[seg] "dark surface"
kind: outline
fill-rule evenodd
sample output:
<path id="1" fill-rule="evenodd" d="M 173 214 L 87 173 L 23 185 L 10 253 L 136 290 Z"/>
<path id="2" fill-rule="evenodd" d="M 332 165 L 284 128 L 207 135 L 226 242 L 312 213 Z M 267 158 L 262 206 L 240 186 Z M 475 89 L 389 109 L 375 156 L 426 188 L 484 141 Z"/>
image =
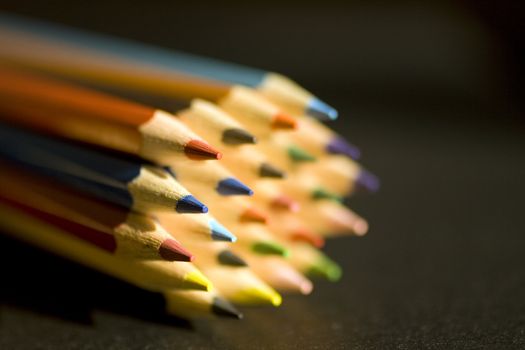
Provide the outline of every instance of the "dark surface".
<path id="1" fill-rule="evenodd" d="M 340 110 L 342 118 L 332 125 L 364 150 L 363 164 L 381 176 L 383 187 L 377 196 L 351 198 L 350 205 L 371 221 L 371 233 L 365 237 L 330 241 L 325 251 L 345 267 L 344 277 L 338 284 L 318 283 L 311 297 L 287 296 L 281 308 L 245 308 L 245 319 L 189 322 L 168 318 L 153 310 L 161 305 L 153 295 L 2 237 L 3 252 L 0 263 L 3 279 L 0 292 L 0 349 L 187 349 L 313 348 L 322 349 L 418 349 L 525 348 L 525 217 L 523 213 L 525 193 L 525 136 L 517 99 L 519 48 L 514 45 L 515 34 L 506 36 L 519 13 L 489 2 L 481 6 L 428 3 L 425 7 L 402 1 L 386 8 L 360 4 L 332 9 L 303 8 L 299 11 L 243 7 L 235 10 L 176 11 L 169 4 L 134 5 L 125 8 L 116 20 L 93 16 L 101 6 L 116 14 L 122 3 L 96 4 L 89 8 L 63 7 L 64 2 L 50 2 L 37 6 L 18 1 L 4 7 L 99 30 L 278 70 L 296 78 Z M 165 30 L 170 25 L 183 33 L 169 37 Z M 132 24 L 138 19 L 150 26 Z M 239 34 L 239 26 L 247 28 Z"/>

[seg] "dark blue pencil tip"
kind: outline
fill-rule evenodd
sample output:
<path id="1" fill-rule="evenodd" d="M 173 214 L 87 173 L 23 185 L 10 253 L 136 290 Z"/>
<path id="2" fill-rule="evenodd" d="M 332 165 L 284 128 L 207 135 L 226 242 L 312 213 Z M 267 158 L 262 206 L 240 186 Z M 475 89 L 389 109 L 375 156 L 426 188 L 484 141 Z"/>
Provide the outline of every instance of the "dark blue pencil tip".
<path id="1" fill-rule="evenodd" d="M 218 193 L 224 196 L 237 195 L 246 195 L 250 196 L 253 195 L 253 191 L 248 187 L 242 183 L 238 180 L 232 177 L 223 180 L 219 182 L 216 189 Z"/>
<path id="2" fill-rule="evenodd" d="M 211 232 L 211 236 L 213 240 L 220 241 L 235 242 L 237 239 L 232 233 L 218 222 L 217 221 L 212 219 L 209 223 L 210 225 Z"/>
<path id="3" fill-rule="evenodd" d="M 338 115 L 337 110 L 336 110 L 325 103 L 315 98 L 312 98 L 309 103 L 307 107 L 306 114 L 314 117 L 317 119 L 325 121 L 329 121 L 337 119 Z"/>
<path id="4" fill-rule="evenodd" d="M 355 192 L 366 192 L 373 193 L 378 191 L 380 187 L 380 181 L 378 177 L 370 172 L 363 169 L 361 169 L 355 182 Z"/>
<path id="5" fill-rule="evenodd" d="M 202 203 L 195 198 L 195 197 L 191 195 L 188 195 L 179 200 L 175 208 L 178 213 L 206 213 L 208 212 L 208 208 Z"/>
<path id="6" fill-rule="evenodd" d="M 328 153 L 335 154 L 343 155 L 352 159 L 356 160 L 360 158 L 361 154 L 360 150 L 356 146 L 349 143 L 341 137 L 336 137 L 330 141 L 326 146 L 326 150 Z"/>

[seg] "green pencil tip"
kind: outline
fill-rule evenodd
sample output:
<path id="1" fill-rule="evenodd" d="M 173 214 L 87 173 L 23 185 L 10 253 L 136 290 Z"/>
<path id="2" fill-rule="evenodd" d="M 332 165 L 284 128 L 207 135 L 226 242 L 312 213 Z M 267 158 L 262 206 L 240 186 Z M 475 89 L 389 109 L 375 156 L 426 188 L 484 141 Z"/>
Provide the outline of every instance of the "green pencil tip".
<path id="1" fill-rule="evenodd" d="M 257 253 L 263 255 L 277 255 L 281 256 L 286 257 L 289 255 L 289 251 L 284 247 L 278 243 L 269 241 L 264 241 L 266 242 L 258 242 L 253 244 L 252 246 L 252 250 Z"/>
<path id="2" fill-rule="evenodd" d="M 296 146 L 290 146 L 288 149 L 288 155 L 291 160 L 295 162 L 311 162 L 316 161 L 316 158 L 306 151 Z"/>
<path id="3" fill-rule="evenodd" d="M 323 188 L 319 187 L 312 191 L 312 198 L 316 200 L 325 199 L 335 201 L 339 203 L 343 203 L 344 199 L 340 196 L 334 193 L 328 191 Z"/>
<path id="4" fill-rule="evenodd" d="M 330 259 L 326 257 L 322 257 L 307 271 L 307 275 L 311 277 L 318 277 L 326 279 L 332 282 L 338 281 L 342 275 L 342 270 L 340 266 L 336 263 Z"/>

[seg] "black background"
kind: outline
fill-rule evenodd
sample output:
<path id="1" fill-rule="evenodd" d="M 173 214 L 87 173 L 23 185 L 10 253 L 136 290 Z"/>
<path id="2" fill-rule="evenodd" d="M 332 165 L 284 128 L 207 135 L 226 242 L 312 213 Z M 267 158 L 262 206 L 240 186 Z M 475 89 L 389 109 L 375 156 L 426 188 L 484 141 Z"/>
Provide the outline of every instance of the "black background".
<path id="1" fill-rule="evenodd" d="M 383 187 L 378 195 L 352 198 L 349 205 L 371 221 L 370 235 L 330 242 L 325 250 L 346 269 L 342 282 L 334 284 L 319 282 L 311 297 L 287 296 L 281 308 L 245 308 L 245 319 L 188 322 L 167 317 L 156 311 L 160 304 L 155 296 L 6 238 L 1 237 L 0 349 L 172 349 L 251 348 L 378 349 L 525 348 L 525 217 L 523 213 L 525 197 L 525 141 L 522 115 L 523 7 L 520 1 L 392 1 L 382 5 L 371 1 L 320 4 L 256 2 L 247 4 L 183 3 L 151 1 L 2 1 L 0 8 L 81 27 L 277 71 L 290 76 L 339 109 L 341 117 L 331 125 L 363 149 L 363 164 L 381 176 Z"/>

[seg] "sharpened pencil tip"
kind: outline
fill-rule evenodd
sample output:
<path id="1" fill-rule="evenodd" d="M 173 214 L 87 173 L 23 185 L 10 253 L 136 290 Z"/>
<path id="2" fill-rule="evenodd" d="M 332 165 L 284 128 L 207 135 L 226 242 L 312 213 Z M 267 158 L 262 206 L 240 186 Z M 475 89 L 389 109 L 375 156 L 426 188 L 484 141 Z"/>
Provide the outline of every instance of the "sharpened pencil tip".
<path id="1" fill-rule="evenodd" d="M 299 228 L 294 231 L 291 236 L 291 239 L 295 241 L 300 241 L 308 243 L 313 246 L 318 248 L 322 248 L 324 246 L 325 242 L 324 238 L 321 236 L 313 232 L 308 230 L 305 228 Z"/>
<path id="2" fill-rule="evenodd" d="M 288 256 L 289 252 L 285 247 L 276 242 L 266 241 L 260 241 L 262 242 L 257 242 L 253 244 L 252 245 L 252 251 L 262 255 L 276 255 L 286 257 Z"/>
<path id="3" fill-rule="evenodd" d="M 298 212 L 300 209 L 300 203 L 291 198 L 285 195 L 281 195 L 272 200 L 270 204 L 273 209 L 276 209 L 287 210 L 291 212 Z"/>
<path id="4" fill-rule="evenodd" d="M 229 318 L 242 319 L 244 315 L 236 309 L 233 305 L 226 300 L 222 298 L 218 297 L 214 297 L 212 304 L 212 313 L 218 316 L 231 317 Z"/>
<path id="5" fill-rule="evenodd" d="M 310 101 L 306 110 L 306 114 L 307 114 L 317 119 L 324 121 L 332 121 L 338 118 L 338 114 L 337 110 L 316 98 L 312 98 Z"/>
<path id="6" fill-rule="evenodd" d="M 312 198 L 315 200 L 320 200 L 325 199 L 341 203 L 343 202 L 343 198 L 340 196 L 334 193 L 330 192 L 323 188 L 319 187 L 312 191 Z"/>
<path id="7" fill-rule="evenodd" d="M 228 129 L 223 131 L 222 136 L 222 141 L 227 144 L 233 145 L 246 144 L 255 144 L 257 141 L 256 137 L 247 131 L 243 129 L 237 128 Z"/>
<path id="8" fill-rule="evenodd" d="M 282 304 L 282 296 L 274 290 L 268 287 L 267 288 L 257 287 L 253 287 L 251 288 L 247 288 L 241 291 L 239 296 L 244 303 L 248 304 L 259 305 L 264 304 L 268 304 L 272 305 L 276 307 Z"/>
<path id="9" fill-rule="evenodd" d="M 189 273 L 183 277 L 183 282 L 182 287 L 188 289 L 200 290 L 205 291 L 210 291 L 212 288 L 212 283 L 199 271 L 196 270 Z"/>
<path id="10" fill-rule="evenodd" d="M 355 181 L 355 192 L 360 192 L 364 191 L 367 192 L 374 193 L 378 191 L 380 187 L 380 182 L 379 178 L 370 172 L 364 169 L 361 169 Z"/>
<path id="11" fill-rule="evenodd" d="M 328 153 L 342 155 L 355 160 L 359 159 L 361 155 L 359 148 L 354 145 L 349 143 L 341 137 L 334 137 L 326 146 L 326 150 Z"/>
<path id="12" fill-rule="evenodd" d="M 326 257 L 323 257 L 313 264 L 307 273 L 307 274 L 313 277 L 319 277 L 324 278 L 332 282 L 338 281 L 342 275 L 342 269 L 338 264 Z"/>
<path id="13" fill-rule="evenodd" d="M 234 235 L 226 228 L 214 219 L 211 219 L 209 223 L 210 224 L 211 234 L 212 239 L 218 241 L 235 242 L 237 239 L 235 235 Z"/>
<path id="14" fill-rule="evenodd" d="M 178 213 L 206 213 L 208 212 L 208 208 L 202 203 L 193 196 L 191 195 L 187 195 L 179 200 L 177 203 L 176 208 L 175 208 Z"/>
<path id="15" fill-rule="evenodd" d="M 235 254 L 231 251 L 226 249 L 226 250 L 221 251 L 218 255 L 218 260 L 220 264 L 225 265 L 237 267 L 243 267 L 248 266 L 247 264 L 242 258 Z"/>
<path id="16" fill-rule="evenodd" d="M 216 189 L 218 193 L 224 196 L 237 195 L 246 195 L 250 196 L 253 195 L 253 191 L 247 186 L 238 180 L 232 177 L 220 181 L 218 184 Z"/>
<path id="17" fill-rule="evenodd" d="M 290 159 L 294 162 L 311 162 L 316 161 L 316 158 L 312 155 L 306 151 L 299 147 L 295 146 L 290 146 L 288 149 L 288 155 Z"/>
<path id="18" fill-rule="evenodd" d="M 184 151 L 188 158 L 195 160 L 202 160 L 217 159 L 217 160 L 222 158 L 222 154 L 217 150 L 207 143 L 203 141 L 199 140 L 190 140 L 185 146 Z"/>
<path id="19" fill-rule="evenodd" d="M 194 260 L 194 256 L 189 252 L 185 249 L 184 249 L 180 243 L 173 239 L 166 239 L 159 248 L 159 255 L 164 259 L 170 261 L 183 261 L 190 262 Z"/>
<path id="20" fill-rule="evenodd" d="M 266 224 L 268 220 L 268 216 L 263 212 L 256 208 L 252 207 L 244 211 L 244 212 L 239 219 L 243 222 L 253 222 Z"/>
<path id="21" fill-rule="evenodd" d="M 280 178 L 284 178 L 285 176 L 285 172 L 279 169 L 268 163 L 263 163 L 260 168 L 259 173 L 260 177 Z"/>
<path id="22" fill-rule="evenodd" d="M 275 129 L 296 129 L 297 127 L 297 122 L 293 117 L 283 113 L 279 113 L 274 116 L 271 126 Z"/>

